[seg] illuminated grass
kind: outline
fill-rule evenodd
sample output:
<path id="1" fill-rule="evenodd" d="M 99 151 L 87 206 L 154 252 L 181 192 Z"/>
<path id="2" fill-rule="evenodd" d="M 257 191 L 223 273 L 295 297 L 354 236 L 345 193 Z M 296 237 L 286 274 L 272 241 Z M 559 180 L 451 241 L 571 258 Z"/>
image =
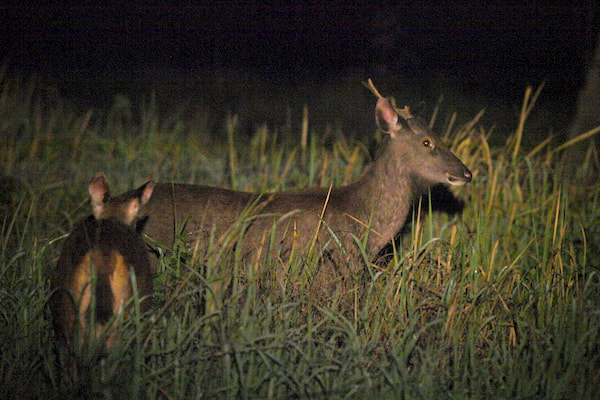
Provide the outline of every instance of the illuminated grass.
<path id="1" fill-rule="evenodd" d="M 106 172 L 118 193 L 152 178 L 211 184 L 256 191 L 346 183 L 358 177 L 370 159 L 366 144 L 340 137 L 326 146 L 314 135 L 298 132 L 298 139 L 278 136 L 266 127 L 259 127 L 248 141 L 237 135 L 233 118 L 219 143 L 180 115 L 161 115 L 154 100 L 135 106 L 122 99 L 108 111 L 78 111 L 54 94 L 38 88 L 35 82 L 18 82 L 1 75 L 0 107 L 2 186 L 7 191 L 0 195 L 0 398 L 284 398 L 593 398 L 600 389 L 600 186 L 582 173 L 569 183 L 560 179 L 558 146 L 545 141 L 533 149 L 521 148 L 521 138 L 527 134 L 527 115 L 521 115 L 518 131 L 500 148 L 489 148 L 487 131 L 475 121 L 460 129 L 441 127 L 454 151 L 474 173 L 473 182 L 454 191 L 467 204 L 459 217 L 435 212 L 427 200 L 413 215 L 411 226 L 379 262 L 363 265 L 362 287 L 349 309 L 333 301 L 321 302 L 311 297 L 308 278 L 271 292 L 264 292 L 255 271 L 279 268 L 299 268 L 293 261 L 286 267 L 275 261 L 259 266 L 248 264 L 216 244 L 218 240 L 235 243 L 243 229 L 243 218 L 225 238 L 215 238 L 207 254 L 187 253 L 180 246 L 161 260 L 155 282 L 154 311 L 124 321 L 114 350 L 101 362 L 90 361 L 70 369 L 59 366 L 46 304 L 50 294 L 46 278 L 74 221 L 90 212 L 85 187 L 97 171 Z M 584 173 L 595 157 L 582 159 Z"/>

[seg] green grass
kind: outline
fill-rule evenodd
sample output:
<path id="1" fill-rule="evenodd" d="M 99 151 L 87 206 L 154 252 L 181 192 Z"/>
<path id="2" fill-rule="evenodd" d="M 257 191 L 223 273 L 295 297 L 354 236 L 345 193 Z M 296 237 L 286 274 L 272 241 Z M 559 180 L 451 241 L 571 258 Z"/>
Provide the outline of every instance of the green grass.
<path id="1" fill-rule="evenodd" d="M 120 97 L 109 110 L 80 110 L 34 80 L 18 81 L 0 73 L 0 193 L 0 398 L 335 398 L 478 399 L 595 398 L 600 391 L 600 184 L 589 174 L 598 151 L 591 144 L 578 174 L 568 182 L 560 177 L 562 149 L 551 142 L 541 142 L 539 147 L 523 148 L 529 110 L 537 97 L 528 90 L 518 127 L 503 146 L 491 148 L 487 143 L 492 130 L 478 124 L 435 126 L 474 174 L 473 182 L 454 191 L 467 204 L 461 217 L 431 212 L 427 203 L 406 234 L 380 263 L 361 265 L 364 291 L 356 292 L 349 311 L 334 300 L 316 301 L 310 294 L 310 280 L 296 274 L 298 263 L 250 265 L 213 243 L 207 255 L 177 248 L 161 261 L 155 280 L 154 310 L 146 315 L 135 314 L 120 325 L 120 339 L 106 358 L 98 362 L 89 348 L 71 368 L 59 368 L 62 353 L 55 346 L 47 303 L 50 293 L 47 275 L 56 262 L 64 238 L 78 219 L 90 212 L 86 186 L 97 171 L 106 172 L 116 194 L 154 178 L 261 191 L 347 183 L 357 178 L 370 161 L 369 144 L 338 135 L 323 144 L 324 132 L 294 132 L 296 137 L 281 135 L 268 127 L 257 127 L 249 139 L 238 133 L 233 116 L 222 128 L 222 141 L 185 117 L 185 112 L 162 114 L 155 98 L 135 105 Z M 257 270 L 287 269 L 288 281 L 272 293 L 262 293 L 255 279 Z M 242 219 L 225 240 L 239 240 Z"/>

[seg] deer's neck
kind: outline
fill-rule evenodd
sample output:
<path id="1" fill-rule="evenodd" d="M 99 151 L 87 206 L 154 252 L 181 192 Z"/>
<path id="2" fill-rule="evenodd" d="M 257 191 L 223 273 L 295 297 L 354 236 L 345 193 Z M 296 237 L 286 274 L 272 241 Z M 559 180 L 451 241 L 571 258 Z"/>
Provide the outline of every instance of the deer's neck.
<path id="1" fill-rule="evenodd" d="M 398 234 L 405 222 L 413 202 L 426 188 L 410 167 L 410 157 L 404 156 L 402 150 L 388 143 L 381 154 L 358 181 L 352 185 L 352 189 L 362 205 L 361 217 L 364 223 L 372 227 L 369 236 L 369 250 L 373 253 L 377 253 Z"/>

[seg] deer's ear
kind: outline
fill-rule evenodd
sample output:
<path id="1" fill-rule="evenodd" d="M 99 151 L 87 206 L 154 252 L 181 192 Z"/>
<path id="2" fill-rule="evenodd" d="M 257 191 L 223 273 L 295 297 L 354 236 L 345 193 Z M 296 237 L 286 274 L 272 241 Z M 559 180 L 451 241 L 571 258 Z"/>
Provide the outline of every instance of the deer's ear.
<path id="1" fill-rule="evenodd" d="M 147 183 L 143 185 L 143 190 L 140 197 L 140 205 L 143 205 L 147 203 L 151 196 L 153 192 L 156 182 L 152 180 L 147 182 Z"/>
<path id="2" fill-rule="evenodd" d="M 124 223 L 131 226 L 133 222 L 137 216 L 140 206 L 140 199 L 134 198 L 127 202 L 124 206 Z"/>
<path id="3" fill-rule="evenodd" d="M 380 130 L 393 136 L 394 136 L 400 131 L 401 127 L 398 123 L 398 115 L 392 106 L 387 98 L 381 97 L 378 101 L 376 107 L 376 118 L 377 124 Z"/>
<path id="4" fill-rule="evenodd" d="M 105 202 L 107 202 L 110 197 L 110 186 L 108 181 L 102 173 L 98 173 L 94 178 L 88 187 L 89 195 L 90 195 L 93 212 L 95 218 L 100 219 L 103 211 L 103 207 Z"/>

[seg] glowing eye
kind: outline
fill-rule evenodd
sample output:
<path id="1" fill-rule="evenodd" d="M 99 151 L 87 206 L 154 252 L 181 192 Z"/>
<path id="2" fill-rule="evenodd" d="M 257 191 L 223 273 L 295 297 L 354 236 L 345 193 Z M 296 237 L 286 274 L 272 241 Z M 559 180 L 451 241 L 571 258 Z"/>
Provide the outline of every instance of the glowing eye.
<path id="1" fill-rule="evenodd" d="M 432 147 L 432 145 L 430 141 L 431 140 L 426 139 L 424 140 L 423 141 L 423 145 L 426 147 Z"/>

